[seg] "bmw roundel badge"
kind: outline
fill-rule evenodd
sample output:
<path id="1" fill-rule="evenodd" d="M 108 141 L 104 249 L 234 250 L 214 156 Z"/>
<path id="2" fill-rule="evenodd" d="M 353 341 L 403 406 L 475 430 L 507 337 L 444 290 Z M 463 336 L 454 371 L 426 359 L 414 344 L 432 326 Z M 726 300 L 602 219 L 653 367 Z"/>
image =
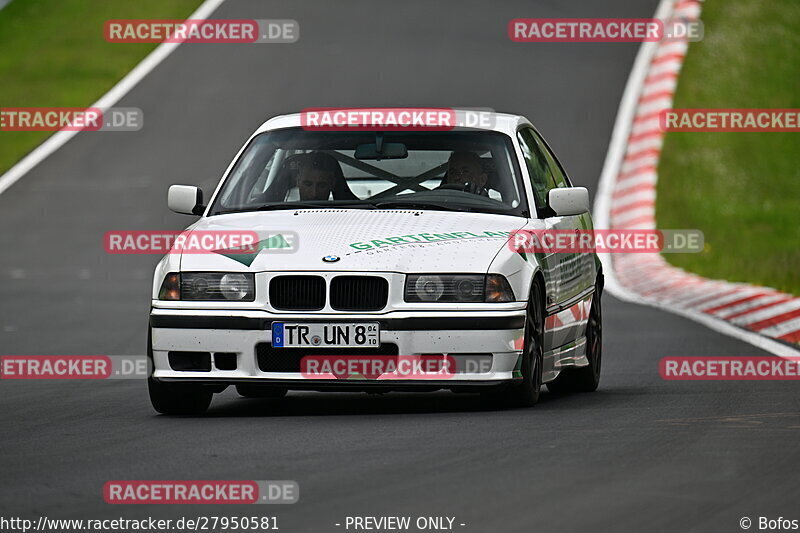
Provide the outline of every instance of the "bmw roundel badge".
<path id="1" fill-rule="evenodd" d="M 323 262 L 329 263 L 338 262 L 340 259 L 340 257 L 335 255 L 327 255 L 322 258 Z"/>

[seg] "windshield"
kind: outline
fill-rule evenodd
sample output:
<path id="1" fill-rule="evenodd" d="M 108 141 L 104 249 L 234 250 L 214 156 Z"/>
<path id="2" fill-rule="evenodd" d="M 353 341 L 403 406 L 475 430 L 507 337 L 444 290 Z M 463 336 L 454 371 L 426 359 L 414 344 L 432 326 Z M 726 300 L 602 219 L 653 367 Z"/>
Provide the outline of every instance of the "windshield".
<path id="1" fill-rule="evenodd" d="M 410 208 L 510 214 L 527 216 L 527 208 L 510 137 L 497 132 L 472 130 L 437 132 L 347 132 L 313 131 L 294 128 L 263 133 L 253 138 L 236 163 L 209 211 L 209 215 L 258 210 L 334 207 L 396 209 Z"/>

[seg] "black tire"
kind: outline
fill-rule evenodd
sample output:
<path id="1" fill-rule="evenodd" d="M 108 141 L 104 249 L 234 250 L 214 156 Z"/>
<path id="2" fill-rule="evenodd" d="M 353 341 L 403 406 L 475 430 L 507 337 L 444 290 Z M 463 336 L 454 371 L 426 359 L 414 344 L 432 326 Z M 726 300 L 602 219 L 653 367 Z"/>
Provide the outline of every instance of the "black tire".
<path id="1" fill-rule="evenodd" d="M 564 369 L 555 380 L 547 385 L 551 392 L 559 393 L 578 392 L 593 392 L 599 387 L 602 363 L 602 317 L 601 300 L 602 284 L 598 282 L 592 303 L 587 326 L 586 339 L 588 366 L 577 368 Z"/>
<path id="2" fill-rule="evenodd" d="M 150 399 L 153 407 L 157 412 L 167 415 L 199 415 L 206 412 L 212 400 L 213 393 L 201 385 L 181 383 L 163 383 L 148 377 L 148 387 Z"/>
<path id="3" fill-rule="evenodd" d="M 289 390 L 286 388 L 253 384 L 238 384 L 236 387 L 237 393 L 241 396 L 247 398 L 283 398 Z"/>
<path id="4" fill-rule="evenodd" d="M 484 393 L 485 398 L 493 403 L 497 402 L 514 407 L 531 407 L 538 402 L 542 384 L 543 350 L 544 309 L 543 305 L 542 288 L 537 282 L 532 285 L 526 318 L 521 369 L 522 382 L 509 388 Z"/>
<path id="5" fill-rule="evenodd" d="M 205 413 L 212 400 L 213 392 L 209 389 L 197 384 L 185 383 L 165 383 L 157 381 L 150 375 L 147 381 L 150 400 L 153 407 L 157 412 L 167 415 L 197 415 Z M 152 338 L 152 333 L 149 329 L 147 351 L 149 368 L 151 373 L 153 369 Z"/>

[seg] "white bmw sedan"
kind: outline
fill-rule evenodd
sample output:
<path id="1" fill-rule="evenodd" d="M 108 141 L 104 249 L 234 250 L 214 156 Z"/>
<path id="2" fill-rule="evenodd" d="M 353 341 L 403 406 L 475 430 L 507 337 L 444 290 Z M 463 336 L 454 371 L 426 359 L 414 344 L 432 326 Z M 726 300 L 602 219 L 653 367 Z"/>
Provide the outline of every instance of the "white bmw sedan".
<path id="1" fill-rule="evenodd" d="M 256 236 L 252 244 L 200 253 L 169 253 L 155 270 L 148 337 L 149 393 L 154 409 L 163 414 L 202 414 L 215 394 L 232 385 L 245 397 L 281 397 L 289 390 L 354 390 L 380 392 L 402 390 L 476 392 L 509 405 L 530 406 L 536 403 L 543 383 L 553 390 L 593 391 L 598 386 L 601 364 L 601 269 L 594 252 L 540 252 L 516 245 L 518 232 L 592 230 L 587 189 L 573 186 L 558 159 L 531 123 L 521 115 L 493 114 L 484 126 L 403 130 L 395 128 L 304 128 L 300 113 L 271 118 L 252 135 L 234 159 L 207 203 L 198 187 L 172 185 L 168 200 L 171 210 L 200 217 L 186 234 L 245 232 Z"/>

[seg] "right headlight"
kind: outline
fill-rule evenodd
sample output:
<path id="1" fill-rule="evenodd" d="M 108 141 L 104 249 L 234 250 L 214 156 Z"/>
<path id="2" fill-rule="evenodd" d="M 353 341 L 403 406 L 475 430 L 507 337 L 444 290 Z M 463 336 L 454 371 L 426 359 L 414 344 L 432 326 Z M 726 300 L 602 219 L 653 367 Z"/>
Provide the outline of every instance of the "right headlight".
<path id="1" fill-rule="evenodd" d="M 171 273 L 166 276 L 162 284 L 159 294 L 159 299 L 166 300 L 197 301 L 255 301 L 255 292 L 254 273 L 215 273 L 187 272 L 185 273 Z"/>
<path id="2" fill-rule="evenodd" d="M 407 276 L 404 294 L 404 301 L 409 302 L 464 303 L 477 302 L 509 302 L 514 300 L 513 291 L 504 276 L 497 274 L 482 275 L 470 274 L 418 274 Z"/>

